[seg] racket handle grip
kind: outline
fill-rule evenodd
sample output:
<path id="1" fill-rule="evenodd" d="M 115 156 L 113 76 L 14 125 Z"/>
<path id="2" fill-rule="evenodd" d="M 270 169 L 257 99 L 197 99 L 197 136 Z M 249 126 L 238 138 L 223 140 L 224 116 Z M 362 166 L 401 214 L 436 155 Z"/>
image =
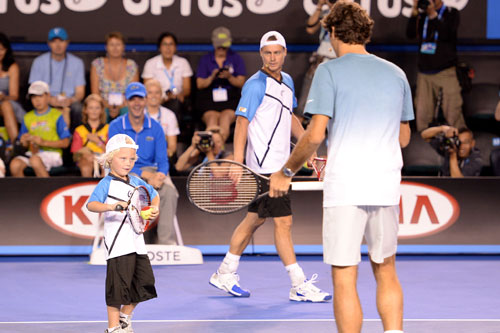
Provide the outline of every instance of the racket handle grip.
<path id="1" fill-rule="evenodd" d="M 121 205 L 119 204 L 115 206 L 115 211 L 123 211 L 124 209 L 125 208 Z"/>

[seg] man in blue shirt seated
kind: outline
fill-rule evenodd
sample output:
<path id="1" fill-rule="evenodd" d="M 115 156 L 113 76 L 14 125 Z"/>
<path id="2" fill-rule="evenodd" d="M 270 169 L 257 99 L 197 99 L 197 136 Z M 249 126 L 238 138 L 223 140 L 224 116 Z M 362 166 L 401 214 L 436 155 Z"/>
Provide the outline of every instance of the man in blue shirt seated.
<path id="1" fill-rule="evenodd" d="M 125 95 L 129 112 L 117 118 L 110 123 L 109 130 L 109 138 L 119 133 L 126 134 L 132 138 L 139 147 L 137 151 L 138 159 L 131 172 L 142 178 L 156 189 L 160 195 L 160 215 L 157 229 L 158 243 L 169 245 L 176 245 L 178 242 L 174 227 L 178 197 L 178 193 L 172 181 L 169 176 L 169 164 L 167 156 L 167 144 L 163 130 L 160 124 L 154 120 L 144 111 L 146 103 L 145 98 L 147 94 L 144 85 L 138 82 L 132 82 L 126 87 Z"/>
<path id="2" fill-rule="evenodd" d="M 72 132 L 77 126 L 81 124 L 82 112 L 82 103 L 85 93 L 85 74 L 83 61 L 79 58 L 70 53 L 66 52 L 69 42 L 69 38 L 65 29 L 60 27 L 55 27 L 49 31 L 48 38 L 48 44 L 51 51 L 42 54 L 35 59 L 32 64 L 29 79 L 30 84 L 36 81 L 42 81 L 47 83 L 50 88 L 50 106 L 61 110 L 65 121 Z"/>
<path id="3" fill-rule="evenodd" d="M 475 142 L 472 131 L 466 128 L 458 129 L 454 127 L 445 125 L 428 128 L 421 133 L 422 138 L 431 144 L 431 145 L 440 155 L 444 156 L 444 161 L 440 171 L 441 176 L 461 177 L 472 176 L 479 176 L 484 165 L 479 149 L 475 147 Z"/>

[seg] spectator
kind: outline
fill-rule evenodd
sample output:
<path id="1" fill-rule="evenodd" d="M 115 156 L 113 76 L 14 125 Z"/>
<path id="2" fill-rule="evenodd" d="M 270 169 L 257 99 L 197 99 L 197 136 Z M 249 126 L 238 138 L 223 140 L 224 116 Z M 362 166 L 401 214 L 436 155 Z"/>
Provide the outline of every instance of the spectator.
<path id="1" fill-rule="evenodd" d="M 201 58 L 198 66 L 196 83 L 199 90 L 197 97 L 197 108 L 202 114 L 202 120 L 206 125 L 206 127 L 220 126 L 222 138 L 226 141 L 230 134 L 230 126 L 235 120 L 235 111 L 245 79 L 246 72 L 244 63 L 241 57 L 230 49 L 232 41 L 230 30 L 224 27 L 218 27 L 212 31 L 212 43 L 215 50 L 207 54 Z"/>
<path id="2" fill-rule="evenodd" d="M 21 105 L 17 102 L 19 95 L 19 77 L 20 73 L 18 64 L 14 61 L 13 52 L 10 43 L 6 35 L 0 32 L 0 114 L 3 118 L 6 131 L 8 136 L 12 142 L 18 137 L 18 123 L 21 123 L 26 112 Z"/>
<path id="3" fill-rule="evenodd" d="M 119 117 L 110 123 L 109 130 L 109 138 L 119 133 L 128 135 L 134 138 L 139 147 L 137 152 L 138 158 L 132 170 L 132 174 L 137 175 L 142 178 L 156 189 L 160 195 L 161 210 L 157 230 L 157 242 L 161 244 L 172 245 L 178 244 L 175 231 L 175 218 L 177 205 L 178 193 L 169 175 L 169 164 L 166 152 L 167 150 L 167 144 L 164 133 L 159 123 L 155 121 L 145 112 L 147 91 L 142 83 L 134 82 L 128 85 L 125 92 L 125 96 L 127 101 L 128 113 Z"/>
<path id="4" fill-rule="evenodd" d="M 155 79 L 151 79 L 146 82 L 145 86 L 147 94 L 146 101 L 146 110 L 150 117 L 158 122 L 163 129 L 167 142 L 167 154 L 170 161 L 174 157 L 177 150 L 177 136 L 180 132 L 176 117 L 173 111 L 160 105 L 162 96 L 161 83 Z"/>
<path id="5" fill-rule="evenodd" d="M 100 95 L 103 99 L 106 110 L 107 121 L 108 123 L 119 116 L 128 112 L 124 97 L 125 89 L 130 82 L 135 82 L 139 81 L 139 74 L 138 67 L 134 60 L 125 58 L 124 56 L 125 48 L 125 43 L 123 35 L 119 32 L 111 32 L 105 36 L 106 50 L 106 57 L 101 57 L 97 58 L 92 61 L 90 74 L 91 88 L 91 93 Z"/>
<path id="6" fill-rule="evenodd" d="M 193 72 L 189 63 L 186 59 L 176 55 L 178 41 L 176 36 L 169 32 L 163 32 L 158 39 L 158 47 L 160 54 L 146 61 L 142 75 L 145 83 L 149 80 L 154 79 L 158 80 L 161 84 L 162 100 L 168 108 L 174 111 L 179 119 L 183 119 L 180 116 L 185 108 L 184 103 L 186 99 L 191 93 L 191 79 Z"/>
<path id="7" fill-rule="evenodd" d="M 441 176 L 461 177 L 468 176 L 479 176 L 481 172 L 484 163 L 481 158 L 479 149 L 475 147 L 475 142 L 472 131 L 466 128 L 459 129 L 446 125 L 431 127 L 421 132 L 422 138 L 431 144 L 431 145 L 440 155 L 444 156 L 444 161 L 440 171 Z"/>
<path id="8" fill-rule="evenodd" d="M 6 174 L 6 170 L 5 161 L 7 160 L 6 155 L 6 143 L 2 136 L 0 136 L 0 178 L 4 178 Z"/>
<path id="9" fill-rule="evenodd" d="M 311 56 L 309 60 L 310 62 L 310 66 L 303 79 L 301 91 L 298 102 L 298 106 L 294 111 L 298 117 L 303 118 L 303 113 L 313 76 L 318 65 L 326 61 L 336 58 L 336 55 L 330 42 L 330 34 L 321 24 L 321 19 L 326 16 L 335 2 L 335 0 L 319 0 L 315 11 L 310 16 L 307 21 L 306 32 L 312 35 L 316 33 L 319 29 L 319 44 L 318 48 Z"/>
<path id="10" fill-rule="evenodd" d="M 82 177 L 101 176 L 96 164 L 98 160 L 95 158 L 104 153 L 108 139 L 108 130 L 109 126 L 106 122 L 106 116 L 103 98 L 96 94 L 91 94 L 83 101 L 82 124 L 76 128 L 73 134 L 73 140 L 71 146 L 71 151 L 73 154 L 73 158 L 80 170 Z"/>
<path id="11" fill-rule="evenodd" d="M 28 93 L 34 109 L 26 114 L 22 123 L 19 137 L 21 145 L 29 149 L 24 155 L 19 155 L 14 157 L 10 164 L 10 168 L 11 174 L 15 177 L 23 177 L 25 168 L 32 167 L 37 177 L 48 177 L 50 169 L 63 165 L 62 154 L 62 149 L 67 148 L 70 142 L 70 133 L 60 111 L 49 106 L 50 94 L 50 89 L 47 83 L 40 81 L 34 81 L 29 88 Z"/>
<path id="12" fill-rule="evenodd" d="M 48 83 L 50 90 L 49 105 L 60 110 L 69 128 L 73 131 L 81 122 L 82 105 L 81 104 L 85 94 L 85 80 L 84 65 L 81 59 L 66 51 L 69 44 L 68 34 L 64 28 L 57 27 L 50 30 L 48 36 L 48 43 L 50 51 L 38 56 L 33 62 L 30 73 L 29 80 L 30 84 L 36 81 L 42 81 Z"/>
<path id="13" fill-rule="evenodd" d="M 456 128 L 466 127 L 462 111 L 462 99 L 460 85 L 456 74 L 457 54 L 456 48 L 457 34 L 460 18 L 458 10 L 444 4 L 442 0 L 433 0 L 423 1 L 413 0 L 412 14 L 407 24 L 407 37 L 412 38 L 418 37 L 419 42 L 418 65 L 417 83 L 415 103 L 416 107 L 416 125 L 418 131 L 424 131 L 433 120 L 437 94 L 441 87 L 443 91 L 442 111 L 447 123 Z M 419 7 L 419 3 L 428 3 L 424 8 Z"/>
<path id="14" fill-rule="evenodd" d="M 216 159 L 233 159 L 233 154 L 224 150 L 224 141 L 220 132 L 220 127 L 211 127 L 202 132 L 198 131 L 193 135 L 191 144 L 179 158 L 175 166 L 176 170 L 180 172 L 185 171 L 194 166 L 202 163 Z"/>

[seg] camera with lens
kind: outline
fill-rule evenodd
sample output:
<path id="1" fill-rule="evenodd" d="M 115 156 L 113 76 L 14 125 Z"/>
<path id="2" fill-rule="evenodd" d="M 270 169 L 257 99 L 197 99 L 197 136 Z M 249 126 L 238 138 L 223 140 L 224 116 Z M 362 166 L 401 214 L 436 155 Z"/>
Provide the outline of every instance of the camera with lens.
<path id="1" fill-rule="evenodd" d="M 426 10 L 429 5 L 430 5 L 430 1 L 428 0 L 418 0 L 417 7 L 418 8 L 424 10 Z"/>
<path id="2" fill-rule="evenodd" d="M 200 150 L 206 150 L 210 149 L 213 145 L 214 144 L 212 136 L 212 133 L 209 131 L 200 131 L 196 133 L 200 138 L 200 140 L 198 144 L 197 145 Z"/>
<path id="3" fill-rule="evenodd" d="M 448 152 L 450 149 L 455 148 L 459 148 L 459 147 L 461 143 L 457 135 L 455 135 L 451 137 L 447 137 L 443 135 L 441 135 L 437 138 L 439 138 L 439 150 L 443 152 L 444 153 Z"/>

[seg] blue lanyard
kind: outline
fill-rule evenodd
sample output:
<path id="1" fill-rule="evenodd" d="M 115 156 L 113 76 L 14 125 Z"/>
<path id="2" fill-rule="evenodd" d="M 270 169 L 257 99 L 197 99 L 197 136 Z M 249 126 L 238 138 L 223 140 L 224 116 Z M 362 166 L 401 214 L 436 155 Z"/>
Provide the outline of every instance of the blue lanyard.
<path id="1" fill-rule="evenodd" d="M 166 76 L 170 82 L 170 90 L 172 90 L 172 91 L 176 88 L 174 82 L 174 80 L 175 68 L 172 69 L 172 74 L 171 76 L 166 68 L 163 69 Z"/>
<path id="2" fill-rule="evenodd" d="M 424 43 L 427 37 L 427 33 L 429 17 L 427 16 L 426 16 L 423 28 L 422 40 Z M 443 14 L 446 7 L 447 6 L 443 4 L 439 12 L 438 16 L 438 20 L 441 20 Z M 436 29 L 434 36 L 434 41 L 437 41 L 438 37 L 438 32 Z"/>

